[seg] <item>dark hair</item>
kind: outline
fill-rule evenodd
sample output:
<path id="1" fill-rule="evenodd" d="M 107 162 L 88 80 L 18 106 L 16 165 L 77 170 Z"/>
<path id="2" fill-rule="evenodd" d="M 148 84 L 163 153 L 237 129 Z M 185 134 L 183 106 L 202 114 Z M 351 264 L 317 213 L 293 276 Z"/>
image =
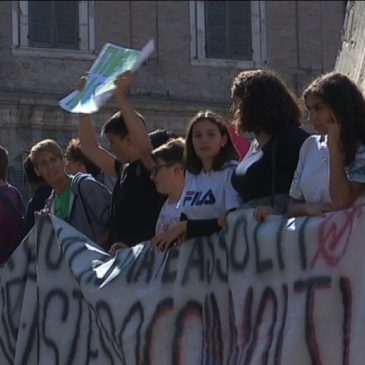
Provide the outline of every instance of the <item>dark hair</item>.
<path id="1" fill-rule="evenodd" d="M 179 137 L 180 138 L 173 138 L 168 141 L 152 151 L 152 159 L 156 162 L 159 158 L 168 164 L 183 163 L 183 157 L 185 142 L 183 138 Z"/>
<path id="2" fill-rule="evenodd" d="M 239 98 L 239 103 L 236 107 L 235 118 L 236 127 L 241 132 L 252 132 L 256 133 L 261 131 L 266 133 L 271 136 L 278 132 L 288 125 L 300 125 L 301 112 L 300 103 L 298 99 L 288 88 L 278 75 L 269 70 L 252 70 L 241 72 L 234 78 L 231 89 L 232 96 Z"/>
<path id="3" fill-rule="evenodd" d="M 7 176 L 8 166 L 8 152 L 6 148 L 0 145 L 0 179 L 5 180 L 6 180 Z"/>
<path id="4" fill-rule="evenodd" d="M 97 166 L 84 155 L 81 150 L 81 143 L 79 138 L 72 138 L 69 142 L 67 148 L 66 146 L 65 155 L 66 159 L 72 161 L 76 162 L 80 162 L 85 165 L 85 167 L 86 171 L 95 177 L 97 177 L 100 173 L 101 169 Z"/>
<path id="5" fill-rule="evenodd" d="M 25 184 L 29 183 L 38 184 L 46 181 L 42 178 L 44 177 L 39 176 L 35 173 L 34 166 L 29 155 L 28 155 L 24 161 L 23 163 L 24 183 Z"/>
<path id="6" fill-rule="evenodd" d="M 309 94 L 315 95 L 321 98 L 325 104 L 329 106 L 333 111 L 338 120 L 341 125 L 341 134 L 342 150 L 344 158 L 344 162 L 346 166 L 350 164 L 354 161 L 357 148 L 361 144 L 365 144 L 365 100 L 361 92 L 353 81 L 346 76 L 337 72 L 330 72 L 315 79 L 303 92 L 303 97 L 305 102 Z"/>
<path id="7" fill-rule="evenodd" d="M 166 143 L 169 139 L 174 138 L 176 138 L 176 135 L 169 130 L 167 129 L 157 129 L 153 131 L 148 133 L 153 149 L 155 149 L 160 146 Z"/>
<path id="8" fill-rule="evenodd" d="M 232 143 L 227 127 L 226 121 L 218 114 L 209 110 L 205 111 L 200 111 L 191 119 L 187 130 L 184 154 L 184 159 L 185 165 L 188 171 L 194 174 L 199 174 L 203 167 L 200 159 L 197 155 L 194 149 L 192 140 L 193 138 L 193 128 L 198 122 L 207 120 L 211 122 L 216 126 L 217 126 L 222 136 L 227 136 L 227 143 L 221 149 L 213 161 L 213 170 L 219 170 L 223 167 L 224 163 L 230 160 L 237 160 L 238 156 L 237 152 Z"/>
<path id="9" fill-rule="evenodd" d="M 102 127 L 101 132 L 102 135 L 108 134 L 110 133 L 118 136 L 123 139 L 129 135 L 129 131 L 128 130 L 123 116 L 121 112 L 122 111 L 118 111 L 107 120 Z M 145 120 L 143 116 L 139 113 L 136 110 L 135 112 L 145 126 L 146 126 Z"/>

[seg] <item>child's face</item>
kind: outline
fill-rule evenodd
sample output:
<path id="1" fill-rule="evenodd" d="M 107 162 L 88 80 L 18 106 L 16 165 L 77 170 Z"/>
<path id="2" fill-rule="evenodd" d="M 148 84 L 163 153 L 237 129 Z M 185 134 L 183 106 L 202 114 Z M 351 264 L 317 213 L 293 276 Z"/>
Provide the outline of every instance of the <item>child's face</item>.
<path id="1" fill-rule="evenodd" d="M 211 121 L 206 119 L 198 122 L 193 126 L 192 133 L 192 142 L 194 150 L 197 156 L 202 160 L 213 160 L 217 155 L 222 147 L 227 143 L 227 136 L 222 135 L 217 125 L 216 125 Z"/>
<path id="2" fill-rule="evenodd" d="M 328 130 L 328 125 L 335 122 L 332 109 L 328 105 L 323 102 L 322 98 L 314 94 L 309 94 L 306 99 L 306 105 L 309 112 L 309 120 L 312 125 L 316 131 L 320 134 L 327 134 Z"/>
<path id="3" fill-rule="evenodd" d="M 121 161 L 124 163 L 129 162 L 130 147 L 128 146 L 130 145 L 129 141 L 130 141 L 128 137 L 124 138 L 122 138 L 118 135 L 111 133 L 109 133 L 105 135 L 109 142 L 109 146 L 108 150 Z"/>
<path id="4" fill-rule="evenodd" d="M 64 170 L 65 166 L 63 158 L 56 155 L 51 152 L 45 151 L 39 152 L 39 154 L 35 163 L 35 171 L 37 175 L 43 177 L 48 184 L 52 186 L 65 176 L 65 172 Z"/>
<path id="5" fill-rule="evenodd" d="M 154 164 L 151 171 L 151 178 L 155 184 L 157 191 L 161 194 L 165 195 L 169 195 L 174 192 L 174 189 L 178 189 L 181 185 L 180 183 L 184 181 L 184 177 L 183 168 L 181 164 L 176 163 L 172 164 L 168 164 L 163 160 L 158 158 Z"/>

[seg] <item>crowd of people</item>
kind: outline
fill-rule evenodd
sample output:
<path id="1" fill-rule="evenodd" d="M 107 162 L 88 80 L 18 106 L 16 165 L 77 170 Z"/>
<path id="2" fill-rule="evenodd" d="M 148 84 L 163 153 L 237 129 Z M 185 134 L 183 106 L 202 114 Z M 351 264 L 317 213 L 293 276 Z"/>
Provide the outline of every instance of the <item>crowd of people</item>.
<path id="1" fill-rule="evenodd" d="M 231 90 L 233 123 L 229 123 L 220 115 L 210 110 L 198 111 L 189 122 L 185 138 L 179 137 L 167 130 L 158 130 L 148 133 L 148 123 L 131 105 L 128 96 L 133 80 L 133 73 L 127 72 L 117 78 L 115 95 L 119 110 L 102 126 L 102 133 L 110 143 L 107 151 L 98 142 L 90 115 L 79 115 L 79 138 L 71 139 L 64 154 L 58 143 L 50 138 L 33 144 L 24 163 L 25 181 L 32 186 L 33 194 L 25 209 L 20 192 L 7 181 L 8 158 L 6 148 L 0 147 L 0 264 L 4 263 L 34 224 L 34 213 L 52 214 L 67 222 L 113 255 L 118 250 L 148 240 L 156 250 L 165 251 L 194 237 L 211 235 L 224 227 L 228 213 L 240 208 L 252 210 L 257 220 L 261 221 L 271 214 L 285 214 L 289 217 L 314 216 L 364 203 L 365 191 L 365 98 L 355 84 L 347 76 L 334 72 L 319 76 L 303 91 L 303 100 L 316 134 L 310 135 L 301 127 L 302 115 L 301 103 L 277 74 L 269 70 L 251 70 L 240 72 L 233 80 Z M 240 135 L 250 131 L 254 136 L 247 150 L 238 149 L 233 126 Z M 101 171 L 115 180 L 112 192 L 96 179 Z M 76 85 L 82 90 L 87 79 L 83 76 Z"/>

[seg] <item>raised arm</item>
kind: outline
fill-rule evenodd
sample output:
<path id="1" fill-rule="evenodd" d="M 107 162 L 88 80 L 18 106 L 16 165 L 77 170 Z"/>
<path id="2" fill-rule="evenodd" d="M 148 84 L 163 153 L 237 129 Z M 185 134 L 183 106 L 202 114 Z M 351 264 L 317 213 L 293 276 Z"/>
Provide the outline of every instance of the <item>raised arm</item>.
<path id="1" fill-rule="evenodd" d="M 153 165 L 153 161 L 151 156 L 151 152 L 153 148 L 145 127 L 142 121 L 131 105 L 127 97 L 131 85 L 133 81 L 133 76 L 132 72 L 128 71 L 117 78 L 116 83 L 117 87 L 115 93 L 116 99 L 125 121 L 129 134 L 130 138 L 138 152 L 138 153 L 143 164 L 147 170 L 151 170 Z"/>
<path id="2" fill-rule="evenodd" d="M 80 114 L 79 119 L 79 134 L 81 145 L 81 150 L 85 156 L 102 170 L 102 171 L 110 176 L 116 177 L 116 172 L 114 166 L 115 161 L 116 157 L 103 148 L 98 144 L 92 121 L 90 114 Z M 79 79 L 75 86 L 77 90 L 82 90 L 85 86 L 87 79 L 87 75 L 85 75 Z"/>
<path id="3" fill-rule="evenodd" d="M 81 149 L 84 154 L 88 158 L 102 170 L 102 171 L 111 176 L 116 176 L 116 172 L 114 166 L 116 157 L 103 148 L 98 144 L 92 123 L 91 116 L 86 114 L 81 114 L 79 120 L 79 134 L 81 145 Z"/>

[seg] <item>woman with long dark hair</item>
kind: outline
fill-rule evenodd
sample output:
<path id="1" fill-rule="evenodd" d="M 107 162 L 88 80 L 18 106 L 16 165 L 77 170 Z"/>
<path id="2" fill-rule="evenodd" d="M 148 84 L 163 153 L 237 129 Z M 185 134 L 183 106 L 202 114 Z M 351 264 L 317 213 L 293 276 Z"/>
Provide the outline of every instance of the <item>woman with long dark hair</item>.
<path id="1" fill-rule="evenodd" d="M 309 114 L 309 119 L 318 134 L 310 137 L 301 148 L 299 161 L 290 190 L 291 197 L 288 214 L 292 216 L 309 215 L 319 215 L 327 211 L 347 208 L 355 203 L 361 203 L 361 196 L 365 191 L 365 100 L 360 90 L 348 77 L 337 72 L 332 72 L 316 78 L 305 90 L 303 95 Z"/>
<path id="2" fill-rule="evenodd" d="M 289 189 L 298 160 L 300 147 L 309 135 L 300 127 L 301 111 L 299 101 L 288 88 L 278 75 L 269 70 L 252 70 L 240 72 L 234 79 L 231 88 L 232 108 L 238 131 L 242 133 L 251 131 L 255 137 L 252 142 L 249 151 L 236 169 L 232 177 L 233 185 L 240 195 L 243 208 L 255 208 L 254 213 L 257 219 L 262 220 L 267 214 L 276 213 L 282 214 L 286 212 L 289 198 Z"/>

